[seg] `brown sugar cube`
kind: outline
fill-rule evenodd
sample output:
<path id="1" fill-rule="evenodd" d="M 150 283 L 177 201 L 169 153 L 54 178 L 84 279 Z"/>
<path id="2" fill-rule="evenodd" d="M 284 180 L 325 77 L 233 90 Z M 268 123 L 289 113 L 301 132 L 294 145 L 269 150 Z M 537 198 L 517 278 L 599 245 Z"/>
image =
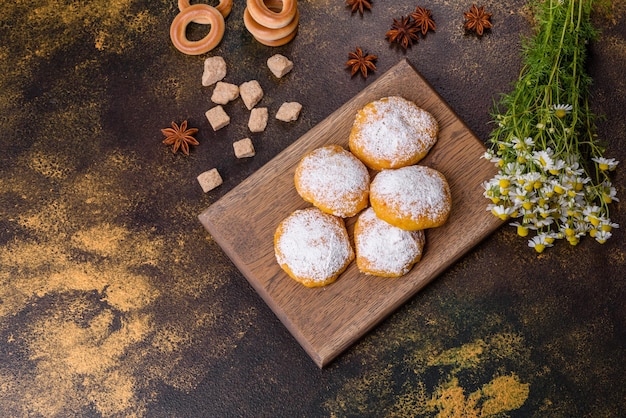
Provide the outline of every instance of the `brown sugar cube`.
<path id="1" fill-rule="evenodd" d="M 202 86 L 210 86 L 221 80 L 225 77 L 227 72 L 226 63 L 223 57 L 217 56 L 207 58 L 204 62 L 204 69 L 202 77 Z"/>
<path id="2" fill-rule="evenodd" d="M 263 96 L 263 91 L 258 81 L 256 80 L 250 80 L 252 81 L 245 82 L 240 85 L 240 95 L 244 103 L 248 110 L 250 110 L 260 101 Z"/>
<path id="3" fill-rule="evenodd" d="M 233 143 L 234 152 L 237 158 L 244 158 L 251 157 L 255 155 L 255 151 L 252 142 L 250 138 L 245 138 L 240 140 Z"/>
<path id="4" fill-rule="evenodd" d="M 230 123 L 230 118 L 224 110 L 222 106 L 218 105 L 208 110 L 205 115 L 208 120 L 214 131 L 216 131 L 222 128 Z"/>
<path id="5" fill-rule="evenodd" d="M 212 94 L 211 99 L 214 103 L 224 105 L 231 101 L 236 99 L 239 95 L 239 87 L 233 84 L 220 81 L 218 81 Z"/>
<path id="6" fill-rule="evenodd" d="M 250 113 L 250 117 L 249 119 L 248 126 L 251 132 L 263 132 L 267 126 L 268 118 L 268 108 L 263 107 L 261 108 L 253 108 Z"/>
<path id="7" fill-rule="evenodd" d="M 270 70 L 277 78 L 281 78 L 293 69 L 293 62 L 284 56 L 280 54 L 275 54 L 267 60 L 267 65 Z"/>
<path id="8" fill-rule="evenodd" d="M 217 169 L 215 168 L 204 172 L 197 176 L 197 179 L 201 187 L 205 193 L 209 191 L 214 189 L 223 183 L 223 181 Z"/>
<path id="9" fill-rule="evenodd" d="M 299 102 L 284 102 L 276 113 L 276 119 L 286 122 L 294 121 L 298 119 L 302 106 Z"/>

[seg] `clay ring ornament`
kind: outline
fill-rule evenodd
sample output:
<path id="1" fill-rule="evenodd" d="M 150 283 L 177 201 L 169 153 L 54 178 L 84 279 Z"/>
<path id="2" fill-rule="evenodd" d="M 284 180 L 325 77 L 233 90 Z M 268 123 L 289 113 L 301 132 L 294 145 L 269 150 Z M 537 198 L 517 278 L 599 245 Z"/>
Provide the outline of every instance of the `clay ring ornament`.
<path id="1" fill-rule="evenodd" d="M 274 29 L 265 27 L 263 26 L 253 19 L 247 7 L 244 10 L 244 23 L 249 32 L 258 40 L 270 42 L 288 38 L 293 32 L 295 34 L 299 21 L 299 13 L 296 9 L 296 13 L 292 21 L 287 25 L 281 28 Z M 292 35 L 289 39 L 290 41 L 293 37 Z M 277 45 L 268 45 L 271 46 L 279 46 Z M 289 42 L 287 41 L 280 45 Z"/>
<path id="2" fill-rule="evenodd" d="M 276 29 L 284 27 L 291 23 L 295 16 L 297 9 L 297 0 L 247 0 L 247 7 L 252 18 L 259 24 L 267 28 Z"/>
<path id="3" fill-rule="evenodd" d="M 204 4 L 195 4 L 183 9 L 174 19 L 170 28 L 170 37 L 175 47 L 181 52 L 190 55 L 198 55 L 203 54 L 211 50 L 217 46 L 223 38 L 225 30 L 225 23 L 223 15 L 214 7 Z M 209 33 L 203 38 L 197 41 L 192 41 L 186 38 L 186 29 L 189 24 L 197 19 L 200 21 L 206 21 L 211 27 Z"/>
<path id="4" fill-rule="evenodd" d="M 222 14 L 224 18 L 228 17 L 232 9 L 233 0 L 220 0 L 218 5 L 214 7 Z M 190 1 L 188 0 L 178 0 L 178 7 L 180 12 L 187 8 L 191 6 Z M 203 24 L 209 24 L 210 22 L 206 19 L 200 18 L 200 20 L 193 20 L 194 23 Z"/>

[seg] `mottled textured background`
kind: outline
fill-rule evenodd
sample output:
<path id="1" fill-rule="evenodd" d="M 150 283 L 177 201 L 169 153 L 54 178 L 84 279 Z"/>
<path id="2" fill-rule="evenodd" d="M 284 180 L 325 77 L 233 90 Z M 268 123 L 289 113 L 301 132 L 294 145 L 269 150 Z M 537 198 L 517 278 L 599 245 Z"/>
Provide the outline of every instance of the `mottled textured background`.
<path id="1" fill-rule="evenodd" d="M 320 371 L 197 221 L 197 215 L 405 56 L 483 141 L 490 133 L 490 109 L 500 93 L 509 91 L 520 69 L 520 38 L 532 34 L 532 16 L 524 1 L 485 1 L 495 27 L 481 39 L 463 34 L 463 13 L 472 3 L 446 0 L 425 2 L 374 0 L 371 12 L 352 14 L 342 0 L 300 0 L 300 30 L 293 43 L 273 49 L 256 43 L 242 24 L 244 1 L 236 0 L 220 47 L 203 56 L 185 56 L 172 47 L 168 28 L 177 11 L 176 0 L 3 1 L 0 16 L 0 287 L 0 416 L 75 416 L 457 416 L 618 417 L 626 408 L 626 390 L 623 384 L 626 360 L 624 202 L 612 204 L 612 220 L 623 225 L 604 246 L 585 238 L 576 248 L 562 242 L 538 256 L 508 226 L 497 231 L 328 367 Z M 594 80 L 591 102 L 595 112 L 606 117 L 599 124 L 599 136 L 607 142 L 607 156 L 626 162 L 624 98 L 626 94 L 626 1 L 603 1 L 593 18 L 602 35 L 591 47 L 589 71 Z M 252 159 L 236 160 L 231 143 L 248 135 L 246 110 L 240 100 L 226 105 L 232 124 L 214 133 L 205 118 L 212 88 L 200 86 L 204 58 L 222 55 L 230 68 L 225 81 L 237 84 L 257 78 L 266 93 L 261 103 L 273 113 L 283 101 L 300 101 L 304 106 L 300 119 L 290 125 L 271 119 L 265 132 L 251 135 L 258 153 Z M 393 19 L 409 13 L 419 4 L 431 9 L 438 28 L 406 52 L 390 47 L 384 36 Z M 185 119 L 200 130 L 190 156 L 172 153 L 162 143 L 160 129 Z M 365 80 L 344 70 L 347 53 L 358 46 L 378 56 L 378 71 Z M 265 60 L 278 51 L 296 63 L 292 73 L 278 81 L 267 71 Z M 225 184 L 205 195 L 195 176 L 215 166 L 221 172 Z M 623 202 L 626 180 L 622 166 L 613 181 Z M 207 29 L 194 25 L 196 36 Z"/>

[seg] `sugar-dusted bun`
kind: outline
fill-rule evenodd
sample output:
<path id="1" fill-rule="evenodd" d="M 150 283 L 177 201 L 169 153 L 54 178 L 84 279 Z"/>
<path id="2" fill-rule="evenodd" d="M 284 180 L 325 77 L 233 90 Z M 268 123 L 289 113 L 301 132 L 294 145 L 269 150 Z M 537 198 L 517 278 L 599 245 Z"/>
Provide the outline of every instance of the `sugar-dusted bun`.
<path id="1" fill-rule="evenodd" d="M 439 128 L 434 116 L 410 101 L 398 96 L 390 96 L 369 103 L 357 112 L 349 138 L 349 150 L 369 167 L 376 170 L 402 167 L 414 164 L 423 159 L 436 142 Z"/>
<path id="2" fill-rule="evenodd" d="M 343 218 L 354 216 L 368 205 L 370 177 L 367 168 L 359 159 L 339 145 L 328 145 L 316 149 L 310 152 L 303 157 L 296 168 L 294 180 L 297 192 L 304 200 L 311 203 L 323 211 Z"/>
<path id="3" fill-rule="evenodd" d="M 413 265 L 421 260 L 425 241 L 425 235 L 423 230 L 409 231 L 398 228 L 378 218 L 371 206 L 359 214 L 355 225 L 354 234 L 357 267 L 362 273 L 385 277 L 399 277 L 409 272 Z"/>
<path id="4" fill-rule="evenodd" d="M 372 180 L 370 188 L 370 203 L 379 218 L 393 225 L 406 230 L 419 230 L 441 226 L 447 221 L 451 208 L 451 195 L 449 186 L 443 174 L 436 170 L 425 166 L 414 165 L 397 169 L 383 170 Z"/>
<path id="5" fill-rule="evenodd" d="M 355 258 L 343 219 L 324 212 L 314 207 L 305 209 L 296 210 L 280 223 L 274 235 L 274 246 L 276 260 L 283 270 L 292 278 L 307 287 L 320 287 L 334 282 L 337 278 Z"/>

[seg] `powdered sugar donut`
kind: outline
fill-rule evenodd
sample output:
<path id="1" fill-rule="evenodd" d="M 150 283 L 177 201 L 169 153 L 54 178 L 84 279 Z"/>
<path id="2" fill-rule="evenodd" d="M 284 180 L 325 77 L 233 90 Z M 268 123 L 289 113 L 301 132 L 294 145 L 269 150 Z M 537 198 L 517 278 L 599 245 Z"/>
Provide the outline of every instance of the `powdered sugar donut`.
<path id="1" fill-rule="evenodd" d="M 357 112 L 349 138 L 349 150 L 369 167 L 376 170 L 402 167 L 414 164 L 421 160 L 426 155 L 436 142 L 439 128 L 434 116 L 410 101 L 398 96 L 390 96 L 369 103 Z"/>
<path id="2" fill-rule="evenodd" d="M 417 230 L 442 226 L 447 220 L 452 206 L 450 189 L 446 179 L 443 174 L 436 170 L 425 166 L 415 165 L 396 169 L 384 170 L 378 173 L 370 185 L 370 202 L 373 209 L 379 218 L 397 227 L 407 230 Z"/>
<path id="3" fill-rule="evenodd" d="M 369 172 L 363 163 L 352 154 L 339 145 L 328 145 L 316 149 L 306 154 L 300 161 L 296 169 L 294 179 L 296 189 L 299 195 L 306 201 L 311 203 L 323 211 L 341 217 L 347 217 L 354 216 L 368 205 L 369 187 L 370 181 Z"/>
<path id="4" fill-rule="evenodd" d="M 274 246 L 276 260 L 281 267 L 290 277 L 308 287 L 317 287 L 326 285 L 335 281 L 338 277 L 354 259 L 355 255 L 350 243 L 343 219 L 323 212 L 317 208 L 312 207 L 306 209 L 296 210 L 280 223 L 274 235 Z"/>
<path id="5" fill-rule="evenodd" d="M 396 227 L 378 218 L 371 206 L 359 214 L 354 231 L 354 237 L 357 267 L 362 273 L 385 277 L 399 277 L 409 272 L 413 265 L 421 260 L 425 243 L 425 235 L 423 230 L 407 231 Z"/>

